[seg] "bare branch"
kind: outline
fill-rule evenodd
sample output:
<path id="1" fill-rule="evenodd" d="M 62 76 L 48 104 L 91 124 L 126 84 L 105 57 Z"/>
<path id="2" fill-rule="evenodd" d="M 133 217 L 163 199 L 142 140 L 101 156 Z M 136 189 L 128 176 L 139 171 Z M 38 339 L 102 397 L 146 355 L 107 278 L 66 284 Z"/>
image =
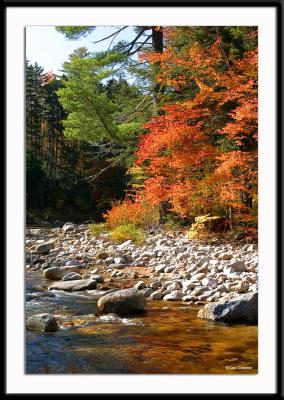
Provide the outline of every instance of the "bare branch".
<path id="1" fill-rule="evenodd" d="M 123 27 L 117 31 L 108 36 L 94 42 L 91 43 L 96 44 L 108 39 L 114 36 L 115 36 L 128 27 L 126 26 Z"/>
<path id="2" fill-rule="evenodd" d="M 120 161 L 121 161 L 122 157 L 122 156 L 115 160 L 107 166 L 101 170 L 96 174 L 85 178 L 85 179 L 88 183 L 92 183 L 93 182 L 102 174 L 107 170 L 112 167 Z"/>

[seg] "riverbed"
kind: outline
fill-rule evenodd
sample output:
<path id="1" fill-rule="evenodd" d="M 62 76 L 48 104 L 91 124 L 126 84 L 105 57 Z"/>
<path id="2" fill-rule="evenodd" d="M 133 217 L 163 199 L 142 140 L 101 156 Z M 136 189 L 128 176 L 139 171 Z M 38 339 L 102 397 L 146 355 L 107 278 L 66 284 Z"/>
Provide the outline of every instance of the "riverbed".
<path id="1" fill-rule="evenodd" d="M 125 317 L 111 316 L 100 316 L 97 311 L 97 306 L 93 296 L 86 291 L 76 292 L 51 291 L 43 293 L 40 286 L 44 281 L 41 271 L 26 271 L 26 293 L 31 294 L 39 293 L 41 297 L 36 297 L 26 302 L 26 316 L 46 312 L 52 313 L 58 320 L 60 329 L 54 333 L 26 331 L 26 373 L 31 374 L 257 374 L 257 325 L 217 323 L 196 318 L 200 306 L 183 302 L 148 301 L 144 313 Z"/>

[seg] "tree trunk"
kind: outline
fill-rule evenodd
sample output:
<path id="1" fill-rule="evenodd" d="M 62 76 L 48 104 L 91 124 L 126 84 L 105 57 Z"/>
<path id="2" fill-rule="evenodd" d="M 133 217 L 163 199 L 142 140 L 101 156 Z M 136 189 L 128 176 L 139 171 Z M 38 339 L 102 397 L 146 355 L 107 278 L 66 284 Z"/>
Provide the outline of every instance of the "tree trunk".
<path id="1" fill-rule="evenodd" d="M 227 217 L 229 221 L 229 225 L 231 230 L 233 229 L 233 210 L 232 206 L 227 205 Z"/>
<path id="2" fill-rule="evenodd" d="M 152 30 L 152 42 L 153 50 L 154 52 L 163 53 L 163 31 L 161 26 L 159 30 L 155 29 L 157 27 L 153 27 Z M 159 99 L 158 95 L 161 90 L 161 86 L 159 83 L 155 83 L 153 90 L 153 99 L 155 106 L 157 110 L 157 114 L 161 114 L 161 110 L 159 108 Z M 156 75 L 158 73 L 160 69 L 160 63 L 156 62 L 153 67 Z"/>
<path id="3" fill-rule="evenodd" d="M 163 30 L 161 26 L 157 31 L 157 27 L 153 27 L 152 30 L 152 44 L 154 52 L 163 53 Z M 170 205 L 169 205 L 168 201 L 161 201 L 159 205 L 159 222 L 160 224 L 164 224 L 167 213 L 168 210 Z M 161 90 L 161 86 L 158 82 L 154 86 L 153 94 L 153 98 L 155 105 L 157 109 L 157 114 L 161 114 L 161 110 L 159 108 L 159 99 L 158 94 L 159 94 Z M 156 75 L 159 71 L 160 67 L 160 63 L 158 61 L 154 66 L 155 71 Z"/>

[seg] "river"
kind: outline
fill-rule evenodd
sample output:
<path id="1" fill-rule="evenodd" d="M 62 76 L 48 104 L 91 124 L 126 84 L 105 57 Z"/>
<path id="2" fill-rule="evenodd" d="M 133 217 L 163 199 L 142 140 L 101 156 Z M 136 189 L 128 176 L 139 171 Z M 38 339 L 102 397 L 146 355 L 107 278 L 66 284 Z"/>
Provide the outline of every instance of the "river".
<path id="1" fill-rule="evenodd" d="M 26 330 L 26 373 L 31 374 L 257 374 L 257 325 L 233 325 L 222 323 L 216 323 L 196 318 L 197 312 L 200 307 L 180 302 L 148 301 L 145 313 L 125 318 L 98 316 L 96 302 L 93 296 L 85 292 L 69 293 L 61 291 L 52 291 L 37 298 L 29 299 L 42 290 L 39 286 L 44 282 L 41 271 L 26 271 L 26 292 L 29 296 L 26 305 L 26 316 L 47 311 L 55 315 L 61 328 L 53 334 Z"/>

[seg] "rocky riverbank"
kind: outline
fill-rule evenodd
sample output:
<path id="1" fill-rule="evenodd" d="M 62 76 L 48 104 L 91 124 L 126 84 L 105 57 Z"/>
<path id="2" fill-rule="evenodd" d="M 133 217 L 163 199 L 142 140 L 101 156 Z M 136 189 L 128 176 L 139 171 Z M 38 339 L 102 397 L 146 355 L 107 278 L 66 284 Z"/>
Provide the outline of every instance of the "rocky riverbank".
<path id="1" fill-rule="evenodd" d="M 180 232 L 170 233 L 160 233 L 148 235 L 144 245 L 136 245 L 129 240 L 121 244 L 113 244 L 106 233 L 97 238 L 92 237 L 88 225 L 76 225 L 67 222 L 63 227 L 48 229 L 27 229 L 26 244 L 26 270 L 41 270 L 46 283 L 42 290 L 48 290 L 51 296 L 52 290 L 75 291 L 88 291 L 96 300 L 100 299 L 102 313 L 114 312 L 120 314 L 120 308 L 111 304 L 111 302 L 120 302 L 127 311 L 135 311 L 135 307 L 125 308 L 126 297 L 141 310 L 148 302 L 157 300 L 182 302 L 203 306 L 197 315 L 201 318 L 230 322 L 257 322 L 257 289 L 258 257 L 256 244 L 208 244 L 200 243 L 188 239 L 185 233 Z M 127 292 L 131 288 L 136 289 Z"/>

